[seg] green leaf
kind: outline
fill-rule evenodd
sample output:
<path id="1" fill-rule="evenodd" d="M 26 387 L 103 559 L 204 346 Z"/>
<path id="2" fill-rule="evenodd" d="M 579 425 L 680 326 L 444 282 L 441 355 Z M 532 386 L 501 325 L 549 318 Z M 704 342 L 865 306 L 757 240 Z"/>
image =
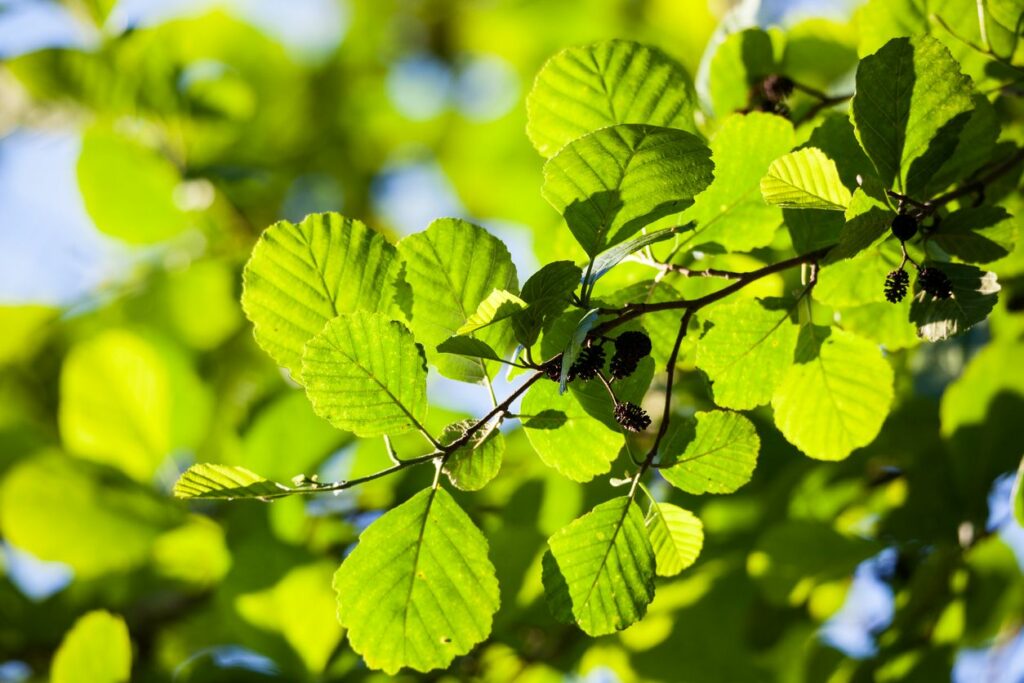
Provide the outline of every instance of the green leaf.
<path id="1" fill-rule="evenodd" d="M 521 297 L 528 305 L 527 310 L 516 313 L 513 317 L 513 325 L 518 342 L 528 347 L 536 343 L 540 333 L 544 329 L 565 310 L 569 303 L 572 294 L 578 287 L 583 271 L 571 261 L 556 261 L 547 264 L 531 276 L 522 287 Z"/>
<path id="2" fill-rule="evenodd" d="M 858 138 L 874 164 L 884 185 L 914 195 L 921 191 L 930 178 L 954 151 L 958 136 L 973 109 L 970 79 L 961 74 L 959 66 L 941 42 L 925 35 L 916 39 L 896 38 L 860 62 L 856 77 L 856 91 L 851 108 Z"/>
<path id="3" fill-rule="evenodd" d="M 99 231 L 132 244 L 149 244 L 169 239 L 192 226 L 192 219 L 175 203 L 175 191 L 181 181 L 179 173 L 172 162 L 156 151 L 105 126 L 93 126 L 85 131 L 77 166 L 78 185 L 86 209 Z"/>
<path id="4" fill-rule="evenodd" d="M 632 124 L 603 128 L 569 143 L 545 164 L 542 195 L 565 219 L 570 229 L 587 254 L 592 257 L 625 240 L 654 221 L 687 208 L 693 203 L 693 198 L 711 182 L 713 168 L 708 147 L 695 135 L 679 130 Z"/>
<path id="5" fill-rule="evenodd" d="M 711 383 L 715 401 L 718 405 L 739 410 L 750 409 L 768 402 L 792 362 L 798 335 L 798 327 L 789 320 L 795 302 L 780 300 L 760 301 L 752 299 L 741 299 L 732 303 L 715 307 L 702 319 L 711 326 L 698 343 L 695 363 L 708 377 Z"/>
<path id="6" fill-rule="evenodd" d="M 567 587 L 575 619 L 582 630 L 592 636 L 611 634 L 642 619 L 654 595 L 655 558 L 640 509 L 628 496 L 622 496 L 603 503 L 554 534 L 548 541 L 549 548 Z"/>
<path id="7" fill-rule="evenodd" d="M 319 673 L 324 671 L 336 650 L 343 634 L 337 615 L 336 599 L 331 587 L 331 577 L 335 570 L 331 560 L 322 560 L 311 563 L 292 567 L 273 585 L 254 592 L 243 593 L 234 598 L 234 607 L 245 622 L 271 633 L 280 634 L 302 660 L 309 672 Z"/>
<path id="8" fill-rule="evenodd" d="M 163 494 L 158 494 L 149 486 L 135 482 L 117 471 L 62 454 L 44 453 L 20 460 L 6 472 L 0 488 L 0 531 L 6 541 L 42 560 L 62 562 L 71 566 L 77 578 L 88 579 L 116 572 L 124 572 L 148 563 L 155 542 L 162 534 L 181 523 L 183 516 L 182 510 Z"/>
<path id="9" fill-rule="evenodd" d="M 1003 258 L 1013 251 L 1017 235 L 1015 220 L 1004 208 L 993 206 L 980 206 L 960 209 L 950 214 L 938 224 L 934 239 L 946 252 L 967 262 L 984 264 Z"/>
<path id="10" fill-rule="evenodd" d="M 717 47 L 710 62 L 708 83 L 713 111 L 718 118 L 723 118 L 727 115 L 740 110 L 746 110 L 750 104 L 751 88 L 767 75 L 780 72 L 770 34 L 758 28 L 751 28 L 728 35 Z"/>
<path id="11" fill-rule="evenodd" d="M 0 338 L 0 367 L 21 362 L 30 358 L 46 339 L 48 330 L 52 322 L 60 316 L 60 309 L 48 305 L 30 304 L 1 304 L 0 309 L 0 326 L 5 332 Z"/>
<path id="12" fill-rule="evenodd" d="M 129 683 L 131 672 L 132 648 L 127 626 L 122 618 L 105 611 L 98 610 L 87 613 L 78 619 L 66 634 L 55 654 L 53 660 L 50 679 L 51 683 Z"/>
<path id="13" fill-rule="evenodd" d="M 805 146 L 820 148 L 835 164 L 838 173 L 844 185 L 852 191 L 870 179 L 874 179 L 875 170 L 871 161 L 865 154 L 856 137 L 853 125 L 848 115 L 844 113 L 833 112 L 825 115 L 821 123 L 811 133 Z M 861 183 L 857 180 L 860 175 Z"/>
<path id="14" fill-rule="evenodd" d="M 126 329 L 109 328 L 74 345 L 65 358 L 60 377 L 59 427 L 65 446 L 77 455 L 117 467 L 138 480 L 149 482 L 158 469 L 174 451 L 197 447 L 208 425 L 211 408 L 210 395 L 186 358 L 176 349 L 154 335 L 144 336 Z"/>
<path id="15" fill-rule="evenodd" d="M 587 481 L 610 470 L 612 463 L 625 443 L 623 435 L 590 415 L 572 392 L 560 395 L 557 384 L 541 379 L 530 388 L 523 399 L 521 411 L 523 419 L 522 425 L 530 443 L 543 462 L 574 481 Z"/>
<path id="16" fill-rule="evenodd" d="M 242 307 L 253 324 L 256 341 L 279 365 L 288 369 L 294 378 L 299 379 L 303 349 L 307 341 L 322 330 L 327 322 L 342 313 L 388 311 L 394 299 L 394 286 L 400 267 L 395 249 L 385 238 L 360 222 L 334 213 L 311 214 L 297 225 L 284 220 L 272 225 L 264 231 L 254 248 L 243 274 Z"/>
<path id="17" fill-rule="evenodd" d="M 838 243 L 826 256 L 825 263 L 833 263 L 853 257 L 877 242 L 888 237 L 892 220 L 896 214 L 885 199 L 885 190 L 879 185 L 879 181 L 873 177 L 865 181 L 864 185 L 855 190 L 845 214 L 846 222 L 840 231 Z"/>
<path id="18" fill-rule="evenodd" d="M 672 418 L 659 452 L 661 465 L 659 471 L 668 482 L 686 492 L 694 494 L 713 493 L 731 493 L 749 481 L 756 466 L 760 445 L 760 441 L 752 423 L 740 414 L 726 411 L 697 412 L 693 419 Z"/>
<path id="19" fill-rule="evenodd" d="M 550 550 L 546 550 L 542 557 L 542 581 L 547 605 L 552 616 L 561 623 L 569 625 L 576 623 L 572 607 L 572 601 L 566 580 L 559 569 L 558 564 Z"/>
<path id="20" fill-rule="evenodd" d="M 669 577 L 677 575 L 695 562 L 701 551 L 704 539 L 703 525 L 698 517 L 689 511 L 669 503 L 653 502 L 646 520 L 646 524 L 656 559 L 657 576 Z"/>
<path id="21" fill-rule="evenodd" d="M 478 306 L 496 289 L 516 294 L 518 287 L 515 267 L 505 245 L 482 228 L 457 218 L 437 219 L 423 232 L 408 236 L 399 242 L 398 250 L 406 266 L 405 278 L 413 292 L 412 311 L 410 325 L 418 341 L 424 345 L 428 359 L 445 377 L 468 382 L 479 382 L 496 371 L 496 366 L 490 371 L 482 359 L 461 357 L 437 352 L 437 346 L 455 334 L 477 310 Z M 511 346 L 512 336 L 510 323 L 498 323 L 479 331 L 476 336 L 490 346 L 500 357 Z"/>
<path id="22" fill-rule="evenodd" d="M 959 136 L 955 150 L 928 181 L 924 195 L 933 196 L 951 185 L 967 178 L 992 159 L 1000 129 L 1000 125 L 995 108 L 985 95 L 976 92 L 973 96 L 974 109 Z"/>
<path id="23" fill-rule="evenodd" d="M 888 302 L 866 304 L 843 308 L 838 311 L 838 321 L 844 329 L 859 336 L 873 341 L 883 346 L 890 351 L 913 347 L 920 343 L 916 326 L 909 322 L 909 315 L 911 302 L 909 297 L 898 304 L 892 304 Z"/>
<path id="24" fill-rule="evenodd" d="M 444 489 L 425 489 L 376 520 L 362 534 L 356 548 L 345 560 L 333 578 L 339 601 L 338 619 L 347 630 L 350 646 L 363 657 L 369 667 L 393 675 L 405 667 L 423 672 L 447 667 L 455 657 L 467 653 L 490 634 L 493 615 L 499 607 L 499 590 L 485 537 Z"/>
<path id="25" fill-rule="evenodd" d="M 808 147 L 782 156 L 771 163 L 767 174 L 760 182 L 761 193 L 768 203 L 787 208 L 845 211 L 851 199 L 850 192 L 841 182 L 835 163 L 818 148 Z"/>
<path id="26" fill-rule="evenodd" d="M 961 334 L 974 325 L 984 320 L 995 306 L 1000 288 L 995 273 L 983 271 L 973 266 L 949 263 L 925 265 L 937 267 L 947 275 L 952 285 L 952 296 L 947 299 L 938 299 L 924 292 L 915 280 L 914 295 L 910 311 L 910 320 L 917 325 L 919 335 L 929 341 L 938 341 Z"/>
<path id="27" fill-rule="evenodd" d="M 602 252 L 595 257 L 591 266 L 587 280 L 590 284 L 594 283 L 629 255 L 652 244 L 663 241 L 683 232 L 693 229 L 694 224 L 690 223 L 683 226 L 675 226 L 647 233 L 621 243 Z"/>
<path id="28" fill-rule="evenodd" d="M 714 180 L 704 192 L 697 196 L 694 206 L 683 213 L 680 221 L 697 221 L 697 227 L 683 242 L 693 246 L 713 242 L 731 251 L 746 251 L 770 244 L 781 221 L 781 210 L 765 203 L 760 193 L 760 182 L 773 161 L 793 148 L 796 142 L 792 124 L 783 117 L 756 112 L 747 115 L 734 114 L 726 118 L 711 141 L 712 159 L 714 163 Z"/>
<path id="29" fill-rule="evenodd" d="M 290 495 L 296 491 L 282 484 L 267 479 L 243 467 L 202 463 L 191 466 L 178 479 L 173 488 L 173 496 L 184 499 L 201 498 L 224 499 L 228 500 L 249 498 L 267 500 Z"/>
<path id="30" fill-rule="evenodd" d="M 783 209 L 783 216 L 784 223 L 790 235 L 794 251 L 798 254 L 805 254 L 821 249 L 836 245 L 845 222 L 844 215 L 837 211 L 814 209 Z"/>
<path id="31" fill-rule="evenodd" d="M 693 114 L 696 108 L 696 99 L 690 77 L 682 67 L 660 50 L 629 41 L 613 40 L 564 50 L 548 60 L 538 74 L 526 101 L 528 118 L 527 133 L 535 148 L 546 158 L 552 157 L 566 144 L 594 130 L 617 124 L 634 123 L 675 128 L 696 132 Z"/>
<path id="32" fill-rule="evenodd" d="M 875 247 L 869 247 L 850 259 L 827 265 L 820 269 L 817 282 L 813 290 L 814 301 L 835 307 L 855 306 L 871 303 L 887 303 L 884 296 L 884 282 L 887 274 L 896 268 L 901 262 L 901 250 L 897 240 L 887 240 Z"/>
<path id="33" fill-rule="evenodd" d="M 796 352 L 795 364 L 790 367 L 772 399 L 776 425 L 788 441 L 812 458 L 823 460 L 842 460 L 854 450 L 871 443 L 877 435 L 889 411 L 893 396 L 893 371 L 875 344 L 838 329 L 808 325 L 802 329 Z"/>
<path id="34" fill-rule="evenodd" d="M 508 318 L 525 309 L 528 304 L 516 295 L 504 290 L 495 289 L 478 305 L 477 309 L 466 321 L 461 327 L 456 330 L 457 335 L 467 335 Z"/>
<path id="35" fill-rule="evenodd" d="M 339 316 L 327 324 L 324 329 L 307 343 L 303 359 L 302 373 L 308 396 L 316 412 L 337 427 L 364 437 L 400 433 L 415 428 L 424 420 L 427 410 L 426 385 L 427 373 L 423 350 L 405 326 L 380 314 L 360 312 Z"/>
<path id="36" fill-rule="evenodd" d="M 485 342 L 470 336 L 456 335 L 439 344 L 437 348 L 437 352 L 462 355 L 489 360 L 500 361 L 501 359 L 495 351 Z"/>
<path id="37" fill-rule="evenodd" d="M 505 448 L 504 437 L 497 428 L 491 429 L 486 427 L 476 431 L 467 444 L 455 450 L 445 461 L 444 472 L 454 486 L 462 490 L 473 491 L 479 490 L 496 477 L 500 469 Z M 475 424 L 475 420 L 462 420 L 446 427 L 440 439 L 442 444 L 447 445 L 452 443 L 461 436 L 471 426 Z"/>
<path id="38" fill-rule="evenodd" d="M 940 412 L 941 434 L 948 439 L 960 431 L 970 433 L 972 427 L 977 431 L 996 431 L 991 422 L 993 414 L 998 415 L 996 405 L 1000 400 L 1015 396 L 1024 395 L 1024 373 L 1010 371 L 1024 366 L 1024 340 L 1005 340 L 988 344 L 972 357 L 960 376 L 948 386 L 942 397 Z M 1016 425 L 1007 425 L 1008 430 L 1016 432 Z"/>

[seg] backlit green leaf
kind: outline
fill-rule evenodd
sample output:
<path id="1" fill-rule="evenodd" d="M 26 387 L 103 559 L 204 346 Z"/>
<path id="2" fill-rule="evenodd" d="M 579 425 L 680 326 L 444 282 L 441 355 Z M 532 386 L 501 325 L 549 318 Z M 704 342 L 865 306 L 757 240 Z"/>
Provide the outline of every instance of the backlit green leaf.
<path id="1" fill-rule="evenodd" d="M 850 201 L 850 192 L 841 182 L 835 163 L 818 148 L 809 147 L 784 155 L 772 162 L 760 184 L 762 196 L 768 203 L 787 208 L 845 211 Z"/>
<path id="2" fill-rule="evenodd" d="M 133 244 L 148 244 L 168 239 L 190 227 L 192 220 L 175 202 L 175 191 L 181 181 L 179 172 L 171 162 L 157 151 L 103 126 L 91 127 L 85 132 L 77 165 L 78 182 L 85 207 L 99 231 Z"/>
<path id="3" fill-rule="evenodd" d="M 515 314 L 512 321 L 517 340 L 525 346 L 531 346 L 536 342 L 541 331 L 563 312 L 569 304 L 571 296 L 579 285 L 583 270 L 570 261 L 555 261 L 544 266 L 530 277 L 523 286 L 520 298 L 528 304 L 527 310 Z"/>
<path id="4" fill-rule="evenodd" d="M 528 390 L 522 402 L 522 424 L 530 443 L 543 462 L 574 481 L 587 481 L 610 470 L 612 462 L 624 445 L 624 436 L 589 414 L 572 391 L 560 395 L 557 383 L 541 379 Z"/>
<path id="5" fill-rule="evenodd" d="M 823 460 L 842 460 L 854 450 L 871 443 L 877 435 L 889 411 L 893 396 L 893 371 L 875 344 L 838 329 L 806 326 L 802 329 L 795 356 L 795 364 L 790 367 L 772 399 L 776 425 L 787 439 L 810 457 Z"/>
<path id="6" fill-rule="evenodd" d="M 148 481 L 174 450 L 194 448 L 198 444 L 206 428 L 210 412 L 210 397 L 188 360 L 167 343 L 154 336 L 146 337 L 126 329 L 109 328 L 73 346 L 65 358 L 60 380 L 59 426 L 66 447 L 75 454 L 117 467 L 139 480 Z"/>
<path id="7" fill-rule="evenodd" d="M 243 274 L 242 304 L 247 316 L 253 322 L 256 341 L 280 365 L 286 368 L 298 379 L 304 344 L 337 315 L 356 311 L 385 312 L 392 306 L 395 280 L 400 266 L 394 247 L 382 236 L 358 221 L 334 213 L 310 214 L 298 225 L 283 220 L 267 228 L 258 241 Z"/>
<path id="8" fill-rule="evenodd" d="M 695 562 L 700 553 L 704 541 L 703 525 L 698 517 L 689 511 L 669 503 L 653 502 L 646 520 L 646 524 L 656 559 L 657 576 L 675 576 Z"/>
<path id="9" fill-rule="evenodd" d="M 712 108 L 716 116 L 722 118 L 734 112 L 747 109 L 750 103 L 751 88 L 767 75 L 780 72 L 771 37 L 768 33 L 758 27 L 729 34 L 716 48 L 710 63 L 709 85 Z"/>
<path id="10" fill-rule="evenodd" d="M 488 556 L 488 541 L 443 488 L 423 490 L 398 507 L 388 511 L 363 532 L 354 551 L 343 562 L 333 579 L 339 602 L 338 618 L 348 630 L 349 644 L 371 667 L 392 675 L 404 667 L 423 672 L 447 667 L 455 657 L 466 653 L 490 634 L 492 618 L 499 605 L 499 592 L 494 568 Z"/>
<path id="11" fill-rule="evenodd" d="M 693 419 L 673 418 L 660 449 L 661 467 L 659 471 L 668 482 L 688 493 L 731 493 L 749 481 L 756 466 L 760 445 L 760 441 L 752 423 L 740 414 L 726 411 L 697 412 Z"/>
<path id="12" fill-rule="evenodd" d="M 491 429 L 484 427 L 473 434 L 468 443 L 454 451 L 445 461 L 444 471 L 453 485 L 462 490 L 472 491 L 479 490 L 496 477 L 500 469 L 505 448 L 504 437 L 497 428 Z M 440 439 L 442 444 L 447 445 L 453 442 L 476 422 L 472 420 L 465 420 L 447 426 Z"/>
<path id="13" fill-rule="evenodd" d="M 709 149 L 700 138 L 685 131 L 634 124 L 613 126 L 593 132 L 566 145 L 545 165 L 542 195 L 565 219 L 570 229 L 587 254 L 593 257 L 609 247 L 624 241 L 655 220 L 687 208 L 712 179 L 712 166 Z"/>
<path id="14" fill-rule="evenodd" d="M 572 613 L 581 629 L 593 636 L 608 634 L 625 628 L 643 617 L 654 595 L 655 555 L 639 508 L 629 497 L 623 496 L 601 504 L 556 533 L 548 541 L 552 556 L 565 582 L 571 602 Z"/>
<path id="15" fill-rule="evenodd" d="M 792 362 L 799 329 L 790 319 L 795 303 L 783 300 L 760 301 L 752 299 L 742 299 L 735 302 L 715 307 L 701 320 L 710 327 L 697 345 L 696 366 L 704 371 L 711 383 L 715 401 L 718 405 L 739 410 L 750 409 L 770 401 L 772 394 Z"/>
<path id="16" fill-rule="evenodd" d="M 934 38 L 925 36 L 918 38 L 894 38 L 872 55 L 864 58 L 858 67 L 856 79 L 856 94 L 852 101 L 851 110 L 859 141 L 874 164 L 884 184 L 913 195 L 922 190 L 932 174 L 944 163 L 956 147 L 958 137 L 973 109 L 970 79 L 964 76 L 947 48 Z"/>
<path id="17" fill-rule="evenodd" d="M 691 79 L 682 67 L 660 50 L 630 41 L 612 40 L 564 50 L 548 60 L 537 76 L 526 102 L 528 117 L 527 134 L 542 156 L 550 158 L 566 144 L 592 131 L 616 124 L 634 123 L 696 131 L 693 114 L 697 104 Z"/>
<path id="18" fill-rule="evenodd" d="M 715 178 L 710 186 L 696 198 L 694 206 L 682 214 L 682 221 L 697 221 L 695 230 L 683 238 L 683 242 L 693 246 L 713 242 L 733 251 L 746 251 L 769 244 L 781 222 L 781 209 L 765 203 L 760 192 L 760 182 L 773 161 L 793 148 L 796 142 L 792 124 L 784 118 L 766 113 L 755 112 L 747 115 L 734 114 L 725 119 L 710 142 Z"/>
<path id="19" fill-rule="evenodd" d="M 321 332 L 307 343 L 303 359 L 302 373 L 307 393 L 317 413 L 339 428 L 365 437 L 400 433 L 412 429 L 425 418 L 427 410 L 426 387 L 427 371 L 422 349 L 405 326 L 377 313 L 353 313 L 339 316 L 328 323 Z"/>
<path id="20" fill-rule="evenodd" d="M 504 290 L 494 289 L 478 306 L 476 310 L 456 332 L 459 335 L 467 335 L 512 316 L 526 308 L 526 302 L 516 295 Z"/>
<path id="21" fill-rule="evenodd" d="M 293 490 L 277 482 L 271 481 L 242 467 L 203 463 L 194 465 L 181 475 L 174 486 L 173 493 L 175 497 L 186 499 L 193 498 L 235 499 L 248 498 L 266 500 L 293 494 Z"/>
<path id="22" fill-rule="evenodd" d="M 122 618 L 105 611 L 99 610 L 90 612 L 79 618 L 65 636 L 54 656 L 50 679 L 51 683 L 128 683 L 131 675 L 132 649 L 127 626 Z"/>
<path id="23" fill-rule="evenodd" d="M 518 287 L 515 267 L 505 244 L 482 228 L 456 218 L 437 219 L 423 232 L 408 236 L 399 242 L 398 250 L 406 266 L 405 279 L 413 290 L 411 328 L 426 351 L 428 360 L 446 377 L 469 382 L 481 382 L 487 374 L 493 375 L 497 368 L 488 368 L 480 358 L 467 358 L 437 352 L 437 346 L 455 334 L 477 310 L 478 306 L 496 289 L 516 294 Z M 503 322 L 486 327 L 474 335 L 490 346 L 500 357 L 512 344 L 511 324 Z"/>
<path id="24" fill-rule="evenodd" d="M 166 496 L 136 482 L 113 470 L 62 454 L 46 453 L 24 459 L 7 471 L 0 488 L 0 529 L 6 541 L 42 560 L 63 562 L 71 566 L 77 577 L 92 578 L 113 572 L 122 572 L 146 564 L 157 537 L 180 524 L 183 518 L 182 511 Z"/>
<path id="25" fill-rule="evenodd" d="M 497 361 L 501 360 L 497 353 L 485 342 L 470 336 L 456 335 L 438 345 L 437 350 L 440 353 L 449 353 Z"/>
<path id="26" fill-rule="evenodd" d="M 990 206 L 966 207 L 955 211 L 941 221 L 934 236 L 935 241 L 948 253 L 970 263 L 987 263 L 1000 259 L 1013 251 L 1017 236 L 1016 220 L 1002 207 Z"/>

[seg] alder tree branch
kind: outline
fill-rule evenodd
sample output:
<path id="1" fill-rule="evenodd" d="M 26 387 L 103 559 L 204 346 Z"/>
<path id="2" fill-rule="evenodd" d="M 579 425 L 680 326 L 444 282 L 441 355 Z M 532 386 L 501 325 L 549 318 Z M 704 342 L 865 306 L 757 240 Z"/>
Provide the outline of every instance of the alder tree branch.
<path id="1" fill-rule="evenodd" d="M 826 247 L 745 272 L 716 269 L 693 269 L 673 263 L 662 263 L 645 256 L 634 258 L 637 262 L 686 277 L 707 277 L 734 280 L 727 287 L 697 298 L 651 303 L 629 303 L 619 308 L 598 309 L 600 314 L 615 316 L 590 330 L 585 341 L 603 338 L 609 331 L 648 313 L 671 310 L 683 310 L 679 330 L 666 367 L 667 379 L 662 419 L 652 446 L 632 480 L 630 496 L 634 494 L 644 473 L 653 466 L 657 467 L 654 461 L 670 423 L 673 386 L 679 350 L 693 315 L 702 308 L 726 298 L 761 278 L 809 263 L 812 268 L 809 281 L 800 296 L 805 296 L 816 283 L 819 262 L 835 245 Z M 511 405 L 546 374 L 545 368 L 562 360 L 561 352 L 539 364 L 533 361 L 531 350 L 526 348 L 526 364 L 506 363 L 535 371 L 530 377 L 487 413 L 469 426 L 457 439 L 444 446 L 416 421 L 415 426 L 435 447 L 432 452 L 409 459 L 398 458 L 387 436 L 384 442 L 392 465 L 377 472 L 354 479 L 322 484 L 313 481 L 305 488 L 291 490 L 283 495 L 341 491 L 417 465 L 433 462 L 439 470 L 450 455 L 470 442 L 481 429 L 489 427 L 488 434 L 499 426 L 506 417 L 512 416 Z M 973 180 L 927 202 L 920 202 L 899 193 L 889 192 L 890 197 L 914 205 L 923 216 L 933 213 L 942 205 L 971 193 L 984 191 L 986 186 L 1024 161 L 1024 149 L 1019 149 L 1015 154 L 987 169 Z M 822 93 L 797 85 L 800 89 L 815 97 L 844 100 L 849 97 L 829 98 Z M 609 380 L 599 373 L 600 378 L 612 399 L 613 403 L 617 400 Z M 589 299 L 589 292 L 584 290 L 582 298 L 573 300 L 578 304 Z"/>
<path id="2" fill-rule="evenodd" d="M 673 347 L 666 364 L 667 375 L 664 404 L 661 423 L 650 450 L 632 480 L 629 496 L 633 497 L 642 477 L 651 466 L 658 453 L 661 442 L 667 432 L 671 418 L 672 400 L 674 377 L 679 351 L 683 340 L 686 334 L 695 309 L 687 308 L 681 317 L 678 332 Z"/>

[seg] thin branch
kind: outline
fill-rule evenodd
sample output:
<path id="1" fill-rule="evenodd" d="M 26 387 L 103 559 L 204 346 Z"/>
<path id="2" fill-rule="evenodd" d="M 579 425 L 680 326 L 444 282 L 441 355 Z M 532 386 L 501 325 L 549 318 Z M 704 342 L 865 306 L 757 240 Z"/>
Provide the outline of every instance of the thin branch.
<path id="1" fill-rule="evenodd" d="M 667 432 L 671 417 L 674 377 L 679 351 L 695 309 L 687 308 L 681 317 L 678 333 L 666 365 L 667 377 L 664 404 L 661 422 L 653 444 L 640 468 L 634 476 L 629 495 L 632 498 L 643 475 L 650 467 L 658 453 L 661 442 Z"/>
<path id="2" fill-rule="evenodd" d="M 663 263 L 652 259 L 642 258 L 636 258 L 632 261 L 655 268 L 664 272 L 669 272 L 680 275 L 687 278 L 694 277 L 709 277 L 727 279 L 741 279 L 746 273 L 711 268 L 705 269 L 693 269 L 674 263 Z"/>
<path id="3" fill-rule="evenodd" d="M 745 273 L 732 284 L 717 291 L 695 299 L 686 299 L 662 302 L 629 304 L 619 309 L 603 309 L 603 313 L 616 314 L 616 317 L 594 328 L 590 336 L 594 337 L 599 336 L 631 320 L 651 312 L 682 309 L 694 311 L 716 302 L 740 290 L 751 283 L 766 276 L 783 271 L 804 263 L 815 262 L 824 256 L 833 246 L 824 248 L 769 265 L 757 270 Z"/>

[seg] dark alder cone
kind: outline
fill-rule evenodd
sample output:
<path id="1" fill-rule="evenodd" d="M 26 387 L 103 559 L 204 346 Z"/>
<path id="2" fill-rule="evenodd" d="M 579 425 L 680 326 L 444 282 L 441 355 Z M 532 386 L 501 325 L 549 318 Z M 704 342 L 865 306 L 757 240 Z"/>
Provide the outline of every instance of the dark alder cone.
<path id="1" fill-rule="evenodd" d="M 651 352 L 652 347 L 650 339 L 645 333 L 637 331 L 629 331 L 620 335 L 615 341 L 615 351 L 610 364 L 610 373 L 617 379 L 622 379 L 631 375 L 636 369 L 640 360 Z"/>
<path id="2" fill-rule="evenodd" d="M 910 279 L 908 273 L 901 268 L 890 272 L 886 277 L 885 281 L 884 290 L 886 300 L 894 304 L 901 302 L 907 294 Z"/>
<path id="3" fill-rule="evenodd" d="M 893 218 L 891 225 L 891 230 L 893 235 L 902 241 L 906 241 L 910 239 L 916 234 L 918 227 L 917 220 L 911 216 L 903 214 L 899 214 Z"/>
<path id="4" fill-rule="evenodd" d="M 548 364 L 543 367 L 544 374 L 549 379 L 553 381 L 559 382 L 561 373 L 561 361 L 559 360 Z"/>
<path id="5" fill-rule="evenodd" d="M 918 283 L 922 290 L 934 297 L 938 299 L 949 299 L 952 295 L 952 284 L 947 275 L 941 270 L 935 267 L 925 267 L 919 271 L 918 278 Z"/>
<path id="6" fill-rule="evenodd" d="M 593 379 L 603 369 L 605 358 L 604 348 L 600 346 L 592 346 L 582 349 L 578 357 L 571 367 L 570 374 L 576 376 L 585 381 Z"/>
<path id="7" fill-rule="evenodd" d="M 619 425 L 628 431 L 639 432 L 644 431 L 651 423 L 651 419 L 647 413 L 638 405 L 630 402 L 621 402 L 616 404 L 614 411 L 614 416 Z"/>
<path id="8" fill-rule="evenodd" d="M 612 376 L 616 379 L 624 379 L 634 373 L 638 366 L 640 358 L 629 356 L 623 356 L 617 353 L 612 358 L 609 368 Z"/>
<path id="9" fill-rule="evenodd" d="M 764 78 L 762 82 L 762 89 L 765 99 L 774 102 L 779 102 L 785 99 L 791 95 L 795 86 L 794 82 L 789 78 L 783 75 L 773 74 Z"/>
<path id="10" fill-rule="evenodd" d="M 652 349 L 652 345 L 649 336 L 643 332 L 637 331 L 628 331 L 621 334 L 615 340 L 616 355 L 632 356 L 638 359 L 644 357 L 650 353 Z"/>

